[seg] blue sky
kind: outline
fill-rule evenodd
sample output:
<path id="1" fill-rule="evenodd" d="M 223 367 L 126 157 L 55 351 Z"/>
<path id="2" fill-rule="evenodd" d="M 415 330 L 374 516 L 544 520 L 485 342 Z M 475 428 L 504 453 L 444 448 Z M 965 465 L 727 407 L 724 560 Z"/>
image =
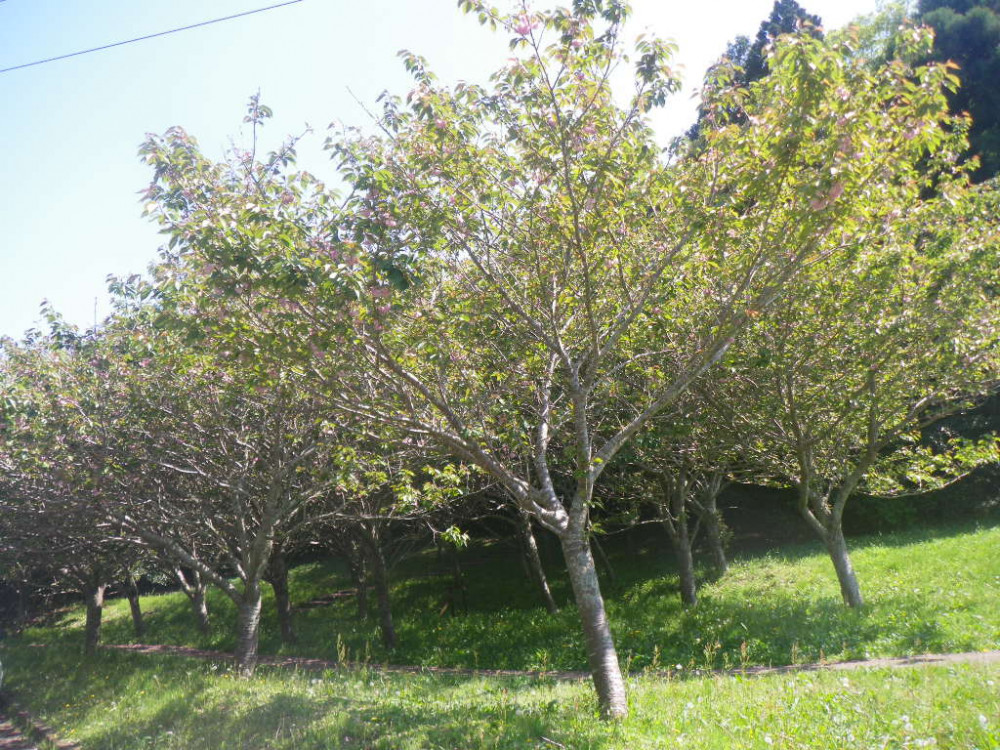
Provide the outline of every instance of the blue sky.
<path id="1" fill-rule="evenodd" d="M 453 0 L 304 0 L 294 5 L 109 50 L 0 74 L 0 335 L 18 336 L 37 323 L 40 302 L 46 298 L 74 324 L 88 326 L 107 313 L 106 276 L 145 271 L 163 239 L 141 215 L 138 192 L 149 183 L 150 173 L 135 155 L 144 135 L 179 124 L 197 137 L 208 154 L 219 157 L 230 144 L 244 142 L 242 119 L 248 97 L 258 90 L 276 115 L 265 133 L 272 145 L 310 125 L 315 132 L 300 151 L 300 167 L 328 176 L 329 164 L 320 147 L 327 126 L 334 121 L 365 127 L 370 121 L 362 104 L 373 107 L 381 90 L 404 94 L 411 86 L 395 54 L 403 47 L 424 55 L 443 81 L 483 81 L 508 55 L 505 42 L 459 12 Z M 126 0 L 0 0 L 0 69 L 267 6 L 280 0 L 173 0 L 167 3 Z M 772 0 L 635 0 L 630 33 L 649 31 L 677 41 L 688 89 L 671 101 L 655 123 L 663 140 L 686 129 L 695 115 L 692 94 L 706 68 L 738 33 L 752 36 L 772 7 Z M 800 3 L 832 29 L 875 9 L 875 0 L 804 0 Z"/>

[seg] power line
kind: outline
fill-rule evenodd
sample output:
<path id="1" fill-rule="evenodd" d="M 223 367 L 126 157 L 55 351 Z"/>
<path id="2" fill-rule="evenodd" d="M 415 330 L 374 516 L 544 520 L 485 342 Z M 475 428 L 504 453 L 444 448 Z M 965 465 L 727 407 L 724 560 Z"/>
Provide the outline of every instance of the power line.
<path id="1" fill-rule="evenodd" d="M 231 15 L 147 35 L 79 51 L 0 69 L 0 74 L 20 69 L 44 64 L 91 53 L 146 40 L 234 19 L 302 2 L 304 0 L 287 0 L 287 1 L 264 7 Z M 0 0 L 1 3 L 7 0 Z"/>

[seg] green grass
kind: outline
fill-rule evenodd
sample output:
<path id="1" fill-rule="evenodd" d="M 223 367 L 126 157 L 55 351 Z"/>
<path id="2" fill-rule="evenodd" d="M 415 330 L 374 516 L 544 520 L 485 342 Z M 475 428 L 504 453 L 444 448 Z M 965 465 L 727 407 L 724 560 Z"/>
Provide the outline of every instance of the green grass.
<path id="1" fill-rule="evenodd" d="M 682 609 L 669 551 L 657 547 L 614 555 L 620 586 L 608 592 L 608 609 L 621 658 L 632 669 L 661 666 L 730 667 L 745 664 L 782 664 L 936 652 L 983 650 L 1000 646 L 1000 526 L 892 535 L 855 541 L 853 557 L 868 604 L 859 613 L 844 608 L 829 558 L 814 544 L 736 560 L 728 576 L 702 587 L 697 608 Z M 466 568 L 469 613 L 439 615 L 449 578 L 435 574 L 433 558 L 412 560 L 397 577 L 393 597 L 400 647 L 390 655 L 381 648 L 374 622 L 357 622 L 353 598 L 295 614 L 300 644 L 283 648 L 269 598 L 262 627 L 261 652 L 405 664 L 514 669 L 586 669 L 575 609 L 568 605 L 555 617 L 543 611 L 517 565 L 502 548 L 471 550 Z M 195 633 L 186 598 L 179 594 L 143 598 L 149 629 L 144 641 L 231 650 L 235 610 L 222 595 L 212 594 L 213 628 L 208 638 Z M 293 600 L 300 603 L 348 586 L 347 578 L 336 563 L 309 563 L 292 571 Z M 126 602 L 110 601 L 105 618 L 104 642 L 126 643 L 134 641 Z M 29 638 L 48 643 L 82 635 L 83 611 L 73 610 L 49 627 L 31 630 Z M 568 604 L 568 587 L 555 560 L 548 563 L 557 599 Z"/>
<path id="2" fill-rule="evenodd" d="M 924 746 L 1000 748 L 1000 667 L 990 666 L 739 677 L 633 678 L 631 719 L 616 728 L 598 722 L 590 684 L 559 684 L 546 680 L 379 674 L 365 670 L 303 675 L 263 668 L 251 681 L 235 680 L 224 665 L 209 665 L 185 659 L 103 652 L 90 661 L 78 656 L 83 613 L 76 608 L 3 647 L 8 686 L 46 721 L 87 748 L 342 747 L 557 747 L 543 738 L 571 747 L 913 747 Z M 844 609 L 829 559 L 813 544 L 736 560 L 728 577 L 702 587 L 700 605 L 687 612 L 680 607 L 669 551 L 656 545 L 611 550 L 620 584 L 608 593 L 608 608 L 622 660 L 633 670 L 664 666 L 684 674 L 694 668 L 786 663 L 1000 648 L 1000 527 L 964 527 L 853 540 L 854 559 L 868 603 L 860 613 Z M 439 615 L 449 579 L 439 574 L 433 556 L 416 558 L 397 572 L 394 597 L 400 646 L 391 656 L 380 648 L 374 625 L 355 620 L 353 599 L 297 613 L 298 646 L 280 647 L 272 614 L 263 622 L 262 651 L 391 663 L 532 669 L 585 668 L 578 621 L 569 605 L 554 618 L 538 607 L 516 561 L 502 547 L 472 549 L 465 557 L 469 613 Z M 213 632 L 199 638 L 182 594 L 143 597 L 150 631 L 143 641 L 230 649 L 233 610 L 222 597 L 212 596 Z M 293 570 L 293 600 L 303 602 L 349 585 L 341 568 L 334 563 L 309 563 Z M 104 640 L 123 643 L 133 641 L 127 603 L 113 600 L 107 608 Z M 568 589 L 554 561 L 546 561 L 558 599 L 566 601 Z"/>
<path id="3" fill-rule="evenodd" d="M 674 679 L 643 677 L 630 679 L 632 717 L 617 727 L 598 721 L 590 684 L 514 678 L 492 679 L 421 675 L 387 675 L 361 670 L 308 674 L 262 669 L 251 680 L 236 679 L 225 667 L 176 657 L 105 653 L 93 660 L 82 660 L 75 651 L 57 646 L 43 651 L 8 647 L 2 654 L 10 663 L 14 690 L 62 736 L 94 749 L 172 748 L 190 750 L 224 748 L 579 748 L 748 748 L 921 747 L 1000 748 L 1000 667 L 991 666 L 775 675 L 757 678 L 729 677 Z"/>

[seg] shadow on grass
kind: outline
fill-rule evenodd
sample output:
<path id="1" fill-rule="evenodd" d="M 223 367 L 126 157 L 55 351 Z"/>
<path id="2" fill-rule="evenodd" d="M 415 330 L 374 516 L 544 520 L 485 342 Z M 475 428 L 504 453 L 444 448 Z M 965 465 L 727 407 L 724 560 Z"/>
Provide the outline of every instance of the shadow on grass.
<path id="1" fill-rule="evenodd" d="M 606 545 L 617 573 L 618 587 L 608 592 L 607 605 L 620 657 L 627 667 L 734 667 L 981 649 L 997 641 L 989 623 L 998 621 L 996 597 L 987 596 L 991 578 L 987 546 L 977 552 L 979 567 L 967 592 L 957 585 L 954 561 L 973 549 L 960 537 L 990 525 L 967 523 L 850 540 L 867 606 L 858 612 L 843 607 L 832 566 L 818 541 L 737 556 L 728 575 L 708 582 L 709 569 L 701 569 L 700 605 L 688 610 L 680 606 L 676 570 L 668 544 L 654 535 L 643 546 L 616 539 Z M 563 610 L 551 616 L 534 602 L 534 593 L 509 550 L 488 550 L 487 565 L 465 565 L 469 612 L 441 614 L 440 600 L 449 577 L 425 573 L 434 566 L 427 560 L 414 560 L 405 569 L 423 576 L 397 577 L 393 600 L 400 646 L 391 653 L 381 647 L 374 619 L 358 622 L 353 597 L 295 613 L 299 645 L 282 647 L 269 590 L 266 594 L 260 652 L 360 662 L 525 670 L 584 669 L 586 664 L 577 613 L 567 600 L 564 577 L 550 554 L 545 560 Z M 207 638 L 198 636 L 187 601 L 181 594 L 147 598 L 148 642 L 227 651 L 233 647 L 234 607 L 221 595 L 212 593 L 213 631 Z M 293 571 L 293 595 L 299 604 L 323 592 L 349 587 L 340 565 L 314 562 Z M 134 643 L 126 607 L 121 603 L 104 630 L 106 643 Z M 33 640 L 55 642 L 66 639 L 65 626 L 30 634 Z M 910 562 L 919 553 L 919 566 Z"/>
<path id="2" fill-rule="evenodd" d="M 613 739 L 613 731 L 593 719 L 593 698 L 580 687 L 554 686 L 528 679 L 481 679 L 434 675 L 385 676 L 363 671 L 326 673 L 321 677 L 262 668 L 251 680 L 236 679 L 224 669 L 178 657 L 102 653 L 93 659 L 80 659 L 65 648 L 32 649 L 30 655 L 16 648 L 3 650 L 15 691 L 22 700 L 56 725 L 73 725 L 84 747 L 100 750 L 115 748 L 357 748 L 478 747 L 522 748 L 542 746 L 544 737 L 573 741 L 573 747 L 606 747 Z"/>

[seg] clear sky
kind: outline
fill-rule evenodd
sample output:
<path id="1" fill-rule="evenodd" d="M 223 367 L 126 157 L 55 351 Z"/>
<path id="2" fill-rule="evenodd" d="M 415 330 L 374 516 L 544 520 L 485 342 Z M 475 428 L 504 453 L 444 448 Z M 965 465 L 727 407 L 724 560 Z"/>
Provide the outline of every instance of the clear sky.
<path id="1" fill-rule="evenodd" d="M 258 90 L 276 115 L 265 131 L 274 144 L 310 124 L 316 133 L 300 152 L 300 167 L 328 176 L 330 168 L 320 147 L 326 127 L 333 121 L 365 127 L 370 122 L 362 104 L 373 108 L 381 90 L 404 94 L 411 86 L 395 53 L 404 48 L 422 54 L 443 81 L 483 81 L 508 55 L 505 42 L 459 12 L 454 0 L 304 0 L 294 5 L 109 50 L 0 74 L 0 335 L 18 336 L 37 323 L 40 302 L 46 298 L 73 323 L 86 327 L 107 313 L 106 276 L 145 271 L 163 239 L 142 216 L 137 193 L 149 183 L 150 173 L 135 155 L 145 134 L 180 125 L 197 137 L 209 156 L 220 157 L 231 142 L 243 142 L 242 121 L 247 98 Z M 281 0 L 173 0 L 167 3 L 126 0 L 0 0 L 0 69 L 271 5 Z M 648 30 L 679 43 L 687 90 L 671 101 L 655 123 L 663 140 L 682 131 L 695 119 L 693 93 L 705 69 L 737 34 L 752 36 L 771 9 L 773 0 L 634 0 L 630 36 Z M 875 9 L 875 0 L 799 0 L 808 11 L 820 15 L 829 30 Z"/>

